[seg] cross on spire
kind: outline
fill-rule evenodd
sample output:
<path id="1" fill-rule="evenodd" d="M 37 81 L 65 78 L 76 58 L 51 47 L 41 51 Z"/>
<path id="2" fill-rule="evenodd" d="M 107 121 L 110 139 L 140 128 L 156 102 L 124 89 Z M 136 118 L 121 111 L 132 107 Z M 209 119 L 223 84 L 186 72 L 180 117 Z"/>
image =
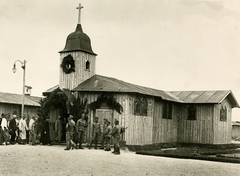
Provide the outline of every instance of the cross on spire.
<path id="1" fill-rule="evenodd" d="M 81 24 L 81 9 L 84 7 L 80 5 L 82 4 L 80 2 L 79 5 L 76 9 L 80 10 L 79 11 L 78 18 L 78 24 Z"/>

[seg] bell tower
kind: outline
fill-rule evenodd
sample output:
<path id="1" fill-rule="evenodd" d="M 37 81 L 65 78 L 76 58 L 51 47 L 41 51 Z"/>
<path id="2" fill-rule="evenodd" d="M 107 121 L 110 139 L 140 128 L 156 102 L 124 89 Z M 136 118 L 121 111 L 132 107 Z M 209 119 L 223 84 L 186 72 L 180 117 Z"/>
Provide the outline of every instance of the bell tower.
<path id="1" fill-rule="evenodd" d="M 65 46 L 63 50 L 59 52 L 60 54 L 60 71 L 59 86 L 61 89 L 66 88 L 64 89 L 69 89 L 71 90 L 76 87 L 81 83 L 94 75 L 95 75 L 96 58 L 97 54 L 94 53 L 91 46 L 91 41 L 87 34 L 84 33 L 82 29 L 81 20 L 81 9 L 83 8 L 80 3 L 77 9 L 79 10 L 78 15 L 78 23 L 75 31 L 68 35 Z"/>

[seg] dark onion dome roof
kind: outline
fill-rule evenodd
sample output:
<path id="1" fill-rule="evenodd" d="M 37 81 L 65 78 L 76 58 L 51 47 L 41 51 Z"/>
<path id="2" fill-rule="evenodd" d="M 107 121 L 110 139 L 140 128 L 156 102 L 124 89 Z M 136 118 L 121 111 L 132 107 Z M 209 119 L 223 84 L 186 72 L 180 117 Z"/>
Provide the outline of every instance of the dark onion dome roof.
<path id="1" fill-rule="evenodd" d="M 94 55 L 98 55 L 92 51 L 91 42 L 90 38 L 84 33 L 83 32 L 81 24 L 77 24 L 76 31 L 68 35 L 66 42 L 65 48 L 61 51 L 59 53 L 69 52 L 74 51 L 81 51 L 89 53 Z"/>

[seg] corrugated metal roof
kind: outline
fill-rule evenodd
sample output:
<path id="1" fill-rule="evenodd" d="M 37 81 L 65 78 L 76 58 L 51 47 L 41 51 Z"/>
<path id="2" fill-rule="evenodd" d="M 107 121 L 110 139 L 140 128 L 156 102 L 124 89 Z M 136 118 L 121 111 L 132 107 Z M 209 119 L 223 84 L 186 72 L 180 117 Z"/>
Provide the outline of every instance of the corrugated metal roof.
<path id="1" fill-rule="evenodd" d="M 114 78 L 102 76 L 100 75 L 95 75 L 90 78 L 82 83 L 72 90 L 73 91 L 85 91 L 104 92 L 126 92 L 137 93 L 154 96 L 159 97 L 163 98 L 161 99 L 177 102 L 181 102 L 177 97 L 161 90 L 154 89 L 136 85 L 125 82 Z"/>
<path id="2" fill-rule="evenodd" d="M 0 103 L 15 104 L 22 104 L 22 95 L 19 94 L 7 93 L 0 92 Z M 37 97 L 33 96 L 25 95 L 24 104 L 30 106 L 40 106 L 39 102 L 41 98 L 42 97 Z"/>
<path id="3" fill-rule="evenodd" d="M 185 103 L 221 103 L 227 96 L 229 97 L 233 107 L 239 107 L 239 105 L 234 96 L 231 90 L 219 90 L 215 91 L 171 91 L 170 93 L 176 96 L 182 101 Z"/>

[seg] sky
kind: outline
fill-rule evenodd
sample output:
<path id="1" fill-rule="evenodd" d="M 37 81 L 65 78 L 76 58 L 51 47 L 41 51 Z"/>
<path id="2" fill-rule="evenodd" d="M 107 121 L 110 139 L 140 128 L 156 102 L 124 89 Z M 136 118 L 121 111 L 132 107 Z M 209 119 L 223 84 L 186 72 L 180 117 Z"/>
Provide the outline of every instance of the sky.
<path id="1" fill-rule="evenodd" d="M 96 74 L 111 77 L 131 83 L 143 86 L 159 89 L 165 91 L 231 90 L 240 104 L 240 0 L 207 1 L 165 0 L 123 0 L 119 1 L 105 0 L 73 0 L 69 1 L 59 0 L 17 0 L 0 0 L 0 92 L 5 92 L 22 94 L 22 87 L 23 71 L 20 63 L 16 63 L 17 71 L 14 75 L 12 71 L 13 63 L 17 60 L 26 60 L 26 85 L 32 86 L 32 96 L 42 96 L 42 92 L 58 84 L 59 80 L 60 58 L 59 52 L 64 48 L 67 36 L 75 30 L 78 19 L 78 12 L 76 8 L 80 2 L 83 7 L 81 15 L 81 21 L 83 30 L 91 39 L 93 51 L 97 53 Z M 240 120 L 240 109 L 234 108 L 233 113 L 233 120 Z"/>

